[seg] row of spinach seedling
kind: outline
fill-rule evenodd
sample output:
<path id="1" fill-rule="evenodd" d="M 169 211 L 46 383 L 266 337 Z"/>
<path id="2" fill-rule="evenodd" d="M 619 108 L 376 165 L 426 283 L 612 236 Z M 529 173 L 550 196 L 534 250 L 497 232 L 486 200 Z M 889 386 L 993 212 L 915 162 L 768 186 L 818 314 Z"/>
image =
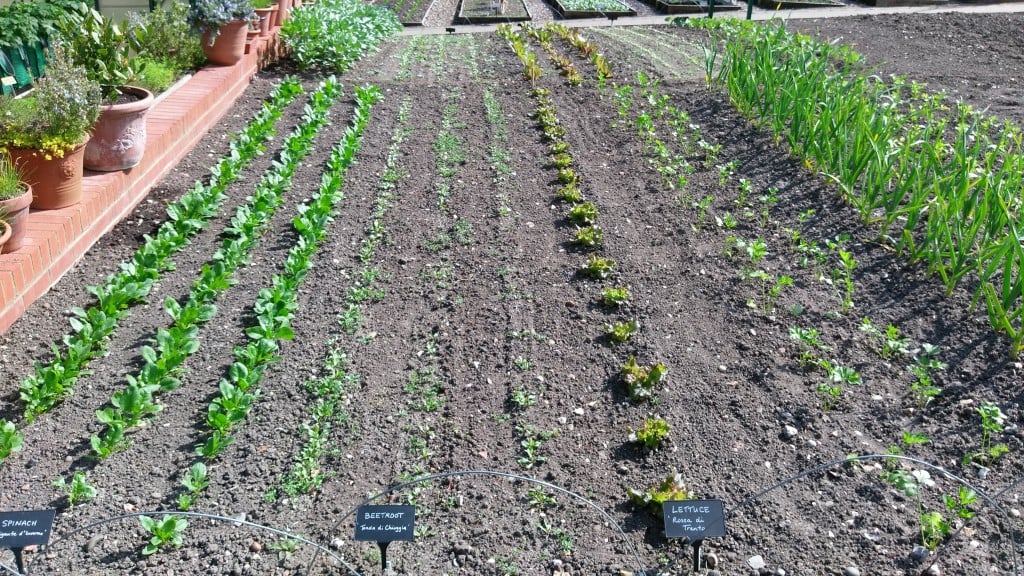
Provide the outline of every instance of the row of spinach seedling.
<path id="1" fill-rule="evenodd" d="M 236 283 L 235 274 L 259 243 L 290 186 L 295 169 L 312 148 L 316 135 L 328 121 L 328 112 L 342 89 L 334 78 L 324 82 L 318 91 L 312 94 L 306 112 L 292 133 L 284 141 L 278 158 L 261 178 L 247 202 L 236 209 L 221 245 L 211 260 L 204 265 L 183 303 L 169 296 L 164 303 L 164 309 L 174 323 L 170 327 L 158 329 L 152 346 L 142 346 L 143 367 L 134 375 L 126 375 L 127 387 L 112 394 L 110 407 L 97 411 L 97 418 L 104 429 L 90 440 L 94 457 L 103 459 L 125 448 L 129 442 L 126 434 L 144 421 L 153 420 L 163 407 L 154 400 L 157 395 L 172 391 L 182 385 L 179 377 L 185 370 L 185 361 L 201 349 L 200 328 L 215 318 L 218 312 L 215 302 Z M 229 428 L 247 415 L 251 396 L 230 383 L 221 382 L 221 400 L 211 408 L 206 422 L 214 431 L 200 450 L 205 458 L 214 458 L 227 445 Z M 246 351 L 253 365 L 261 365 L 275 355 L 276 347 L 271 343 L 280 337 L 290 337 L 291 329 L 264 317 L 256 306 L 260 325 L 247 330 L 248 337 L 256 339 L 257 345 Z M 231 367 L 231 379 L 247 383 L 252 379 L 258 379 L 259 373 L 250 375 L 243 363 Z"/>
<path id="2" fill-rule="evenodd" d="M 233 349 L 234 359 L 227 376 L 219 382 L 219 395 L 209 403 L 206 420 L 207 438 L 197 446 L 196 452 L 200 459 L 184 474 L 178 499 L 178 507 L 187 511 L 209 486 L 208 465 L 217 459 L 245 423 L 260 394 L 259 385 L 269 368 L 281 358 L 278 354 L 281 342 L 293 338 L 290 322 L 299 310 L 299 291 L 315 264 L 314 258 L 327 233 L 337 207 L 346 198 L 342 190 L 347 172 L 361 146 L 362 135 L 369 121 L 372 107 L 383 95 L 377 87 L 366 85 L 355 89 L 355 106 L 350 123 L 339 142 L 332 148 L 319 187 L 310 200 L 299 205 L 292 226 L 296 234 L 295 243 L 289 250 L 280 272 L 273 275 L 269 286 L 260 290 L 253 306 L 254 320 L 244 331 L 249 343 Z M 180 529 L 173 530 L 177 540 L 163 541 L 158 530 L 161 526 L 182 528 L 183 519 L 174 515 L 166 515 L 159 521 L 142 524 L 154 537 L 143 553 L 151 553 L 166 545 L 180 545 Z M 321 108 L 326 112 L 341 93 L 341 85 L 330 77 L 323 84 L 320 98 L 313 98 L 312 117 L 319 117 Z M 346 365 L 343 357 L 338 357 L 331 367 L 335 376 L 343 376 Z M 325 394 L 336 400 L 333 378 L 323 388 Z M 317 478 L 306 475 L 295 480 L 297 485 L 307 482 L 315 486 Z M 335 407 L 330 402 L 318 405 L 323 412 Z"/>
<path id="3" fill-rule="evenodd" d="M 46 363 L 37 363 L 32 374 L 23 380 L 20 386 L 20 396 L 25 405 L 25 419 L 30 422 L 72 394 L 79 378 L 89 373 L 87 367 L 90 361 L 102 355 L 118 324 L 128 316 L 132 306 L 145 302 L 153 286 L 164 272 L 174 268 L 172 257 L 186 246 L 219 212 L 227 197 L 225 192 L 261 152 L 275 133 L 274 125 L 290 102 L 303 92 L 297 79 L 287 78 L 275 87 L 267 100 L 251 122 L 232 139 L 228 153 L 212 168 L 209 181 L 205 184 L 197 181 L 192 189 L 167 207 L 168 220 L 163 223 L 154 236 L 149 236 L 130 258 L 119 265 L 119 271 L 109 277 L 103 285 L 87 287 L 87 291 L 97 299 L 90 307 L 72 309 L 71 332 L 61 338 L 64 350 L 57 343 L 51 345 L 54 358 Z M 1 421 L 0 426 L 0 464 L 13 452 L 21 449 L 24 440 L 13 422 Z"/>

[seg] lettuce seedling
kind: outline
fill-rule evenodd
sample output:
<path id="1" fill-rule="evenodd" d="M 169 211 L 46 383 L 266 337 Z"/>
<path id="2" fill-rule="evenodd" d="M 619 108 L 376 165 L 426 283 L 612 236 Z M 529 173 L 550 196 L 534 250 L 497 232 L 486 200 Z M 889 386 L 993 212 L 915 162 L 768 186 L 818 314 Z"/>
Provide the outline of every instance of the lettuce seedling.
<path id="1" fill-rule="evenodd" d="M 616 263 L 613 259 L 597 256 L 592 254 L 588 257 L 586 265 L 580 271 L 585 275 L 597 279 L 608 279 L 612 274 Z"/>
<path id="2" fill-rule="evenodd" d="M 638 320 L 634 319 L 628 322 L 605 323 L 603 326 L 606 334 L 612 342 L 618 344 L 626 342 L 630 338 L 639 330 L 640 325 Z"/>
<path id="3" fill-rule="evenodd" d="M 667 422 L 663 419 L 655 417 L 645 418 L 643 426 L 636 430 L 630 430 L 629 437 L 629 441 L 641 444 L 647 448 L 653 450 L 659 448 L 668 438 L 670 428 Z"/>
<path id="4" fill-rule="evenodd" d="M 658 518 L 662 518 L 663 510 L 663 503 L 667 501 L 684 500 L 692 500 L 697 496 L 686 487 L 681 473 L 673 473 L 658 485 L 642 491 L 634 489 L 628 489 L 627 493 L 630 500 L 636 505 L 646 509 Z"/>
<path id="5" fill-rule="evenodd" d="M 591 225 L 595 223 L 599 214 L 598 208 L 591 202 L 582 202 L 572 206 L 568 214 L 568 219 L 574 224 L 581 226 Z"/>
<path id="6" fill-rule="evenodd" d="M 54 480 L 53 485 L 63 491 L 67 497 L 69 507 L 73 507 L 77 502 L 95 498 L 97 494 L 97 490 L 87 482 L 86 475 L 82 472 L 75 472 L 72 477 L 69 485 L 63 477 Z"/>
<path id="7" fill-rule="evenodd" d="M 575 245 L 587 248 L 597 248 L 601 246 L 603 242 L 603 230 L 597 226 L 592 225 L 577 229 L 572 241 Z"/>
<path id="8" fill-rule="evenodd" d="M 620 306 L 627 303 L 631 296 L 631 294 L 627 287 L 615 287 L 613 288 L 605 288 L 602 292 L 602 303 L 607 306 Z"/>
<path id="9" fill-rule="evenodd" d="M 667 369 L 662 363 L 658 363 L 651 367 L 637 365 L 635 356 L 631 356 L 627 362 L 621 369 L 621 373 L 626 384 L 629 397 L 635 402 L 653 399 L 656 387 L 662 382 L 667 374 Z"/>

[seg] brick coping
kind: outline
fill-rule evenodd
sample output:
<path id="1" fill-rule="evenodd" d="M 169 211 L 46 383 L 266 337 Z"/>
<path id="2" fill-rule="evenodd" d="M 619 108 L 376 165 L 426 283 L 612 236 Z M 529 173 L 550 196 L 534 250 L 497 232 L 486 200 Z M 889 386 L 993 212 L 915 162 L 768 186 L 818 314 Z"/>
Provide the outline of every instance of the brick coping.
<path id="1" fill-rule="evenodd" d="M 137 166 L 123 171 L 102 173 L 86 171 L 83 181 L 83 199 L 79 204 L 58 210 L 32 211 L 27 221 L 26 244 L 19 250 L 0 256 L 0 333 L 4 332 L 39 298 L 60 280 L 98 240 L 131 212 L 165 176 L 231 108 L 244 91 L 257 71 L 280 57 L 283 48 L 278 35 L 279 29 L 274 29 L 269 36 L 256 38 L 240 62 L 232 66 L 209 66 L 194 73 L 192 77 L 154 104 L 146 118 L 147 141 L 144 158 Z"/>

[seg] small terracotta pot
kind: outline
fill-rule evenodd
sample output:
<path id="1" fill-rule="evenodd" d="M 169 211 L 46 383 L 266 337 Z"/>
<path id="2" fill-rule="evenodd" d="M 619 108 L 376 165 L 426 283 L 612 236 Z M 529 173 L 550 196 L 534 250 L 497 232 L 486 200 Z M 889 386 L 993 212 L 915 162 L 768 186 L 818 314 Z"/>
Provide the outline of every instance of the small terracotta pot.
<path id="1" fill-rule="evenodd" d="M 22 194 L 11 199 L 0 200 L 1 213 L 5 214 L 4 219 L 9 226 L 10 234 L 3 246 L 0 253 L 6 253 L 16 251 L 23 245 L 29 216 L 29 208 L 33 198 L 31 186 L 23 182 L 25 190 Z"/>
<path id="2" fill-rule="evenodd" d="M 47 158 L 45 153 L 35 150 L 13 148 L 9 149 L 12 159 L 22 171 L 24 181 L 31 186 L 33 193 L 31 208 L 39 210 L 59 209 L 79 203 L 82 197 L 83 162 L 86 143 L 84 142 L 76 148 L 68 152 L 61 158 Z"/>
<path id="3" fill-rule="evenodd" d="M 202 47 L 205 54 L 210 63 L 218 65 L 233 65 L 239 62 L 244 55 L 248 27 L 248 23 L 242 20 L 230 22 L 222 26 L 219 34 L 211 45 L 210 41 L 211 31 L 204 32 L 202 39 Z"/>
<path id="4" fill-rule="evenodd" d="M 278 0 L 278 10 L 275 19 L 275 25 L 279 27 L 287 20 L 290 14 L 291 0 Z"/>
<path id="5" fill-rule="evenodd" d="M 260 37 L 266 37 L 270 35 L 270 29 L 275 17 L 274 13 L 277 11 L 277 6 L 272 6 L 274 7 L 256 9 L 255 11 L 260 18 L 259 33 Z"/>

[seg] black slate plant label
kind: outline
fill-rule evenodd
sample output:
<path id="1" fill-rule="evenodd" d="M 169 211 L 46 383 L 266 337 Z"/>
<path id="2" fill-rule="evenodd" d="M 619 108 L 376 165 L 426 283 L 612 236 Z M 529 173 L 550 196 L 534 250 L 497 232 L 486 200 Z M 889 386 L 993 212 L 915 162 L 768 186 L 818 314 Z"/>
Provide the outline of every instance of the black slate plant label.
<path id="1" fill-rule="evenodd" d="M 663 513 L 666 537 L 673 538 L 686 538 L 692 541 L 696 541 L 714 537 L 722 537 L 726 535 L 725 525 L 724 502 L 720 500 L 685 500 L 683 501 L 667 501 L 663 503 Z"/>
<path id="2" fill-rule="evenodd" d="M 355 533 L 354 540 L 359 541 L 389 542 L 396 541 L 414 541 L 415 506 L 403 505 L 366 505 L 358 508 L 356 514 Z"/>
<path id="3" fill-rule="evenodd" d="M 37 510 L 29 511 L 0 512 L 0 548 L 23 548 L 27 546 L 48 544 L 55 516 L 57 510 Z"/>

